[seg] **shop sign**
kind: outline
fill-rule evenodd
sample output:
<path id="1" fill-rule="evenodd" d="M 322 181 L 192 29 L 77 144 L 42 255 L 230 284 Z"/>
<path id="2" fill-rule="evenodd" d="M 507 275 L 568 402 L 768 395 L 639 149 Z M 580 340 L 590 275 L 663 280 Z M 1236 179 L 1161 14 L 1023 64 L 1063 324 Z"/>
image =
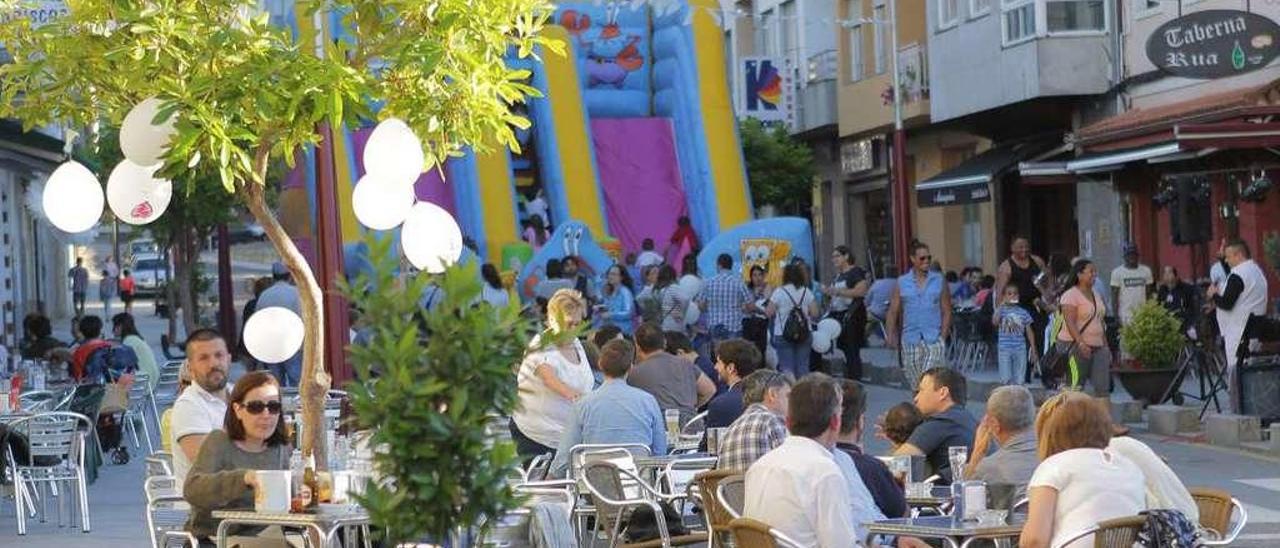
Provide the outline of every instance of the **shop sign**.
<path id="1" fill-rule="evenodd" d="M 1280 54 L 1280 24 L 1261 14 L 1234 10 L 1206 10 L 1185 15 L 1164 23 L 1147 38 L 1146 55 L 1158 69 L 1174 76 L 1199 79 L 1215 79 L 1253 71 L 1266 66 Z"/>
<path id="2" fill-rule="evenodd" d="M 0 13 L 0 20 L 8 21 L 16 19 L 25 19 L 29 20 L 33 28 L 42 26 L 54 20 L 69 14 L 69 10 L 65 2 L 60 0 L 47 0 L 43 1 L 23 3 L 12 10 L 4 13 Z"/>

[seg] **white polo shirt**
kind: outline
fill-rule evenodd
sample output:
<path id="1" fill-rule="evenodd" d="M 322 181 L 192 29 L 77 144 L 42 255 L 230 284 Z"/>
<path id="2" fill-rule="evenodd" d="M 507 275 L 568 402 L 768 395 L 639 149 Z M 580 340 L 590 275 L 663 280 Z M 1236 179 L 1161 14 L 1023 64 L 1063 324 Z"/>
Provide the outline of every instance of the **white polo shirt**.
<path id="1" fill-rule="evenodd" d="M 182 489 L 187 473 L 193 464 L 186 456 L 178 441 L 187 435 L 206 435 L 213 431 L 222 430 L 227 410 L 227 403 L 222 397 L 212 394 L 193 382 L 176 400 L 172 408 L 170 423 L 171 446 L 173 450 L 174 473 L 179 491 Z"/>

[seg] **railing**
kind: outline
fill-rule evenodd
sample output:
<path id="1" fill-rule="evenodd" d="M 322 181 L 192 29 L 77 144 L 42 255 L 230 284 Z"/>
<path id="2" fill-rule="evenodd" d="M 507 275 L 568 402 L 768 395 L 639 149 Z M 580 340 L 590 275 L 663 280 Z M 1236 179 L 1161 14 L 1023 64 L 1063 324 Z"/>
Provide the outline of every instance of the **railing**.
<path id="1" fill-rule="evenodd" d="M 929 86 L 928 63 L 926 48 L 923 44 L 916 43 L 899 48 L 898 52 L 899 70 L 899 78 L 902 88 L 902 101 L 906 104 L 929 99 Z"/>

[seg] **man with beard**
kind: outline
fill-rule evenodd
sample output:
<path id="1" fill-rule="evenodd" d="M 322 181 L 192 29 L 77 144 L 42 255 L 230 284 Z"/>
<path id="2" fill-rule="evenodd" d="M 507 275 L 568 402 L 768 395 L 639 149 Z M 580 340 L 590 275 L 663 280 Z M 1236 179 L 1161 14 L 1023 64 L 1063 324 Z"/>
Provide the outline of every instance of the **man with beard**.
<path id="1" fill-rule="evenodd" d="M 187 340 L 185 348 L 188 369 L 194 381 L 189 388 L 183 391 L 173 405 L 171 415 L 171 445 L 177 449 L 173 451 L 174 473 L 177 480 L 176 485 L 181 489 L 187 473 L 199 452 L 201 445 L 209 433 L 222 427 L 227 410 L 228 392 L 228 374 L 231 358 L 224 338 L 214 329 L 202 328 L 192 333 Z"/>

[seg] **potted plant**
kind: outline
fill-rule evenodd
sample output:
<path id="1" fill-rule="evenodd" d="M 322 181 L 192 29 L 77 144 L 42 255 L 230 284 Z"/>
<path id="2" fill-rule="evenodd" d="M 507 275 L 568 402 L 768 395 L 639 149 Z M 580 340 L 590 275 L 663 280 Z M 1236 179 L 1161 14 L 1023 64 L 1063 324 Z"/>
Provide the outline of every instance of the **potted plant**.
<path id="1" fill-rule="evenodd" d="M 356 428 L 371 432 L 375 468 L 380 478 L 359 500 L 379 530 L 385 531 L 391 546 L 428 537 L 440 543 L 457 531 L 493 522 L 484 517 L 500 516 L 520 502 L 505 478 L 519 471 L 519 460 L 512 442 L 495 440 L 487 428 L 495 417 L 510 416 L 519 401 L 513 371 L 525 350 L 531 328 L 516 306 L 498 309 L 480 301 L 481 283 L 476 263 L 450 267 L 444 274 L 401 277 L 399 255 L 390 238 L 369 239 L 370 270 L 344 289 L 355 310 L 357 337 L 348 350 L 360 378 L 348 384 Z M 437 284 L 442 295 L 428 311 L 419 306 L 428 284 Z"/>
<path id="2" fill-rule="evenodd" d="M 1180 321 L 1158 302 L 1151 299 L 1139 306 L 1130 322 L 1121 328 L 1121 347 L 1130 358 L 1120 362 L 1123 366 L 1113 369 L 1121 384 L 1135 400 L 1143 400 L 1149 403 L 1158 403 L 1175 377 L 1177 370 L 1174 364 L 1184 344 Z"/>

